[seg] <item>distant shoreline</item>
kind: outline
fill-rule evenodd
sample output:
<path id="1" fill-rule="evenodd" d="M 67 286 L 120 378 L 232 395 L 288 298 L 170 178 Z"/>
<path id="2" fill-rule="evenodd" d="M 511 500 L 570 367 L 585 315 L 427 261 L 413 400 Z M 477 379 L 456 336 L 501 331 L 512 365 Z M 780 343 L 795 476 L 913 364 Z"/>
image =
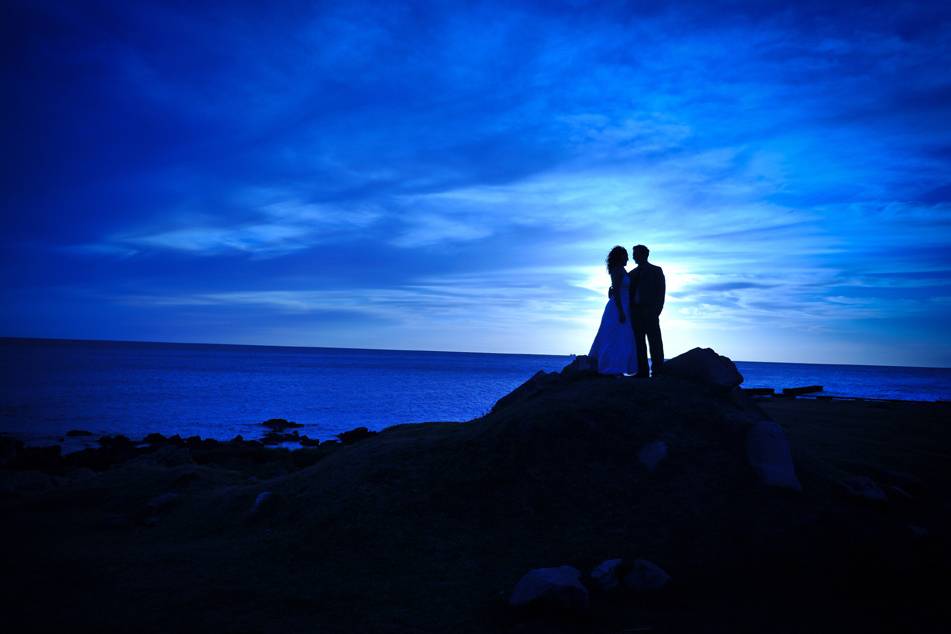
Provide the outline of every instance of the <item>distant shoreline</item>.
<path id="1" fill-rule="evenodd" d="M 180 346 L 210 348 L 251 348 L 263 350 L 316 351 L 340 351 L 378 353 L 413 353 L 508 356 L 551 358 L 570 358 L 584 353 L 550 354 L 535 353 L 413 349 L 344 347 L 326 346 L 293 346 L 283 345 L 200 342 L 186 342 L 65 338 L 0 336 L 0 345 L 14 343 L 57 344 L 134 345 L 164 347 Z M 904 365 L 833 363 L 790 361 L 772 361 L 731 359 L 736 363 L 833 367 L 905 369 L 920 370 L 951 370 L 949 366 L 927 365 L 910 366 Z"/>

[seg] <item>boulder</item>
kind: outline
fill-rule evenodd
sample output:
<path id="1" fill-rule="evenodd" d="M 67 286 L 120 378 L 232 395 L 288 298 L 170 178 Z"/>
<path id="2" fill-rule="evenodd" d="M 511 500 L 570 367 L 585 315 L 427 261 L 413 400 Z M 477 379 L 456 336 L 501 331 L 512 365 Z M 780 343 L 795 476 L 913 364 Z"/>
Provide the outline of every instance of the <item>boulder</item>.
<path id="1" fill-rule="evenodd" d="M 763 420 L 752 424 L 748 429 L 746 435 L 746 448 L 748 461 L 759 481 L 766 486 L 784 488 L 801 492 L 801 485 L 796 475 L 789 444 L 785 434 L 781 427 L 773 421 Z"/>
<path id="2" fill-rule="evenodd" d="M 301 435 L 298 439 L 302 447 L 316 447 L 320 445 L 319 439 L 312 439 L 305 435 Z"/>
<path id="3" fill-rule="evenodd" d="M 168 492 L 156 496 L 150 499 L 147 504 L 148 510 L 153 513 L 158 513 L 168 509 L 175 505 L 181 498 L 180 494 L 172 492 Z"/>
<path id="4" fill-rule="evenodd" d="M 13 437 L 4 435 L 0 435 L 0 466 L 4 466 L 14 460 L 23 445 L 22 441 Z"/>
<path id="5" fill-rule="evenodd" d="M 99 443 L 103 448 L 121 450 L 130 449 L 134 448 L 134 443 L 127 437 L 121 434 L 117 434 L 112 436 L 106 435 L 99 438 Z"/>
<path id="6" fill-rule="evenodd" d="M 597 359 L 584 355 L 580 355 L 575 357 L 572 361 L 561 370 L 560 374 L 565 377 L 588 376 L 597 374 Z"/>
<path id="7" fill-rule="evenodd" d="M 360 426 L 354 429 L 337 434 L 337 438 L 345 444 L 349 444 L 355 442 L 371 437 L 378 433 L 374 431 L 370 431 L 365 427 Z"/>
<path id="8" fill-rule="evenodd" d="M 140 457 L 135 459 L 136 463 L 166 467 L 174 467 L 193 463 L 193 459 L 190 451 L 186 448 L 173 445 L 165 445 Z"/>
<path id="9" fill-rule="evenodd" d="M 66 437 L 79 437 L 92 436 L 93 433 L 85 430 L 73 429 L 75 430 L 70 430 L 66 432 Z"/>
<path id="10" fill-rule="evenodd" d="M 641 559 L 637 559 L 634 563 L 632 569 L 624 576 L 623 581 L 625 587 L 639 592 L 650 591 L 654 591 L 662 589 L 670 582 L 671 578 L 667 572 L 655 564 L 647 560 Z"/>
<path id="11" fill-rule="evenodd" d="M 161 444 L 166 442 L 166 438 L 162 434 L 153 432 L 149 434 L 144 437 L 143 442 L 150 444 Z"/>
<path id="12" fill-rule="evenodd" d="M 623 559 L 610 559 L 603 562 L 593 569 L 590 576 L 597 587 L 604 591 L 612 590 L 618 587 L 620 583 L 618 573 L 618 569 Z"/>
<path id="13" fill-rule="evenodd" d="M 303 425 L 295 422 L 280 418 L 275 418 L 269 419 L 260 424 L 274 431 L 279 432 L 291 428 L 296 428 L 303 427 Z"/>
<path id="14" fill-rule="evenodd" d="M 14 468 L 24 470 L 53 471 L 58 471 L 62 465 L 62 454 L 60 445 L 40 446 L 21 446 L 18 449 L 15 457 L 8 465 Z"/>
<path id="15" fill-rule="evenodd" d="M 256 518 L 261 517 L 272 512 L 283 502 L 283 497 L 270 491 L 264 491 L 257 495 L 249 513 L 251 518 Z"/>
<path id="16" fill-rule="evenodd" d="M 638 453 L 638 460 L 648 471 L 652 472 L 656 469 L 660 462 L 666 458 L 668 454 L 668 447 L 666 442 L 662 441 L 655 441 L 649 443 L 640 449 Z"/>
<path id="17" fill-rule="evenodd" d="M 701 348 L 697 347 L 665 362 L 663 368 L 663 374 L 705 384 L 726 390 L 739 386 L 743 381 L 743 377 L 729 358 L 718 354 L 710 348 Z"/>
<path id="18" fill-rule="evenodd" d="M 514 607 L 526 606 L 531 604 L 542 603 L 552 606 L 571 610 L 588 608 L 589 602 L 588 590 L 581 584 L 580 578 L 581 574 L 576 568 L 568 566 L 542 568 L 531 570 L 520 579 L 511 595 L 509 603 Z"/>
<path id="19" fill-rule="evenodd" d="M 873 502 L 885 502 L 887 499 L 886 493 L 870 478 L 865 476 L 850 476 L 840 481 L 840 482 L 847 494 L 853 497 L 862 499 Z"/>

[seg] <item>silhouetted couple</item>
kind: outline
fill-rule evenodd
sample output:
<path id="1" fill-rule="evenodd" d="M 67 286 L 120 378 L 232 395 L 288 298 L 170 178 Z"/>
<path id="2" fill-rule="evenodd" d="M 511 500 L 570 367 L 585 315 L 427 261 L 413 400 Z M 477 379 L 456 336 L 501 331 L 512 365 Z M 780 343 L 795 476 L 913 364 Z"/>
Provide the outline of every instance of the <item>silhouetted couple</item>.
<path id="1" fill-rule="evenodd" d="M 655 376 L 662 371 L 664 359 L 659 317 L 663 309 L 666 289 L 665 277 L 661 268 L 648 262 L 649 250 L 645 245 L 635 245 L 631 251 L 637 267 L 627 273 L 628 253 L 622 246 L 615 246 L 608 255 L 606 262 L 612 285 L 608 292 L 609 299 L 604 311 L 599 329 L 589 353 L 589 358 L 596 360 L 598 373 L 616 375 L 629 374 L 642 378 L 648 378 L 648 343 L 650 348 L 651 370 Z"/>

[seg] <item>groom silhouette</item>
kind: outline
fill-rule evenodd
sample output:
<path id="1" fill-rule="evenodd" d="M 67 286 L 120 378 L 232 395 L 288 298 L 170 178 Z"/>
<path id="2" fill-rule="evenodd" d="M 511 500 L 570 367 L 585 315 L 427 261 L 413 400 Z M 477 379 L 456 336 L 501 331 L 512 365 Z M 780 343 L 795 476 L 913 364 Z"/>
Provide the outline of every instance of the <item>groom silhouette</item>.
<path id="1" fill-rule="evenodd" d="M 655 376 L 662 371 L 664 360 L 663 345 L 659 323 L 659 317 L 664 305 L 666 285 L 662 269 L 648 262 L 649 250 L 645 245 L 635 245 L 632 250 L 633 259 L 638 265 L 630 274 L 629 296 L 630 314 L 630 322 L 634 332 L 638 366 L 637 377 L 645 378 L 649 376 L 648 369 L 647 343 L 649 343 L 653 375 Z"/>

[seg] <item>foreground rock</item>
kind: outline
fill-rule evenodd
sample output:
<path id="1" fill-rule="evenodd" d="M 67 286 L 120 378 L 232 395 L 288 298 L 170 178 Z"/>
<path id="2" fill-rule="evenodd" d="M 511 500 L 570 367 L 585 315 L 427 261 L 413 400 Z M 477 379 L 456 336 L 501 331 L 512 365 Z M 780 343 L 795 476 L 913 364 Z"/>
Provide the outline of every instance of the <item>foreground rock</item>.
<path id="1" fill-rule="evenodd" d="M 664 375 L 685 379 L 698 382 L 725 390 L 729 390 L 740 385 L 743 381 L 743 377 L 734 364 L 728 357 L 720 355 L 710 348 L 698 348 L 693 349 L 665 362 L 663 371 Z"/>
<path id="2" fill-rule="evenodd" d="M 589 604 L 589 592 L 580 582 L 581 573 L 575 568 L 568 566 L 561 566 L 553 568 L 541 568 L 532 570 L 522 577 L 514 589 L 509 602 L 514 607 L 522 607 L 534 604 L 542 604 L 562 609 L 573 610 L 586 609 Z"/>
<path id="3" fill-rule="evenodd" d="M 660 590 L 667 586 L 671 579 L 670 575 L 664 570 L 655 564 L 647 560 L 641 559 L 636 559 L 632 568 L 624 577 L 623 582 L 626 587 L 638 592 L 655 591 Z"/>
<path id="4" fill-rule="evenodd" d="M 622 559 L 617 558 L 606 560 L 593 569 L 590 575 L 594 584 L 602 591 L 609 591 L 619 587 L 620 581 L 618 571 L 622 563 Z"/>
<path id="5" fill-rule="evenodd" d="M 796 474 L 788 441 L 781 427 L 773 421 L 760 421 L 753 424 L 747 432 L 746 442 L 747 458 L 757 477 L 761 483 L 767 486 L 783 488 L 800 492 L 802 488 Z"/>

